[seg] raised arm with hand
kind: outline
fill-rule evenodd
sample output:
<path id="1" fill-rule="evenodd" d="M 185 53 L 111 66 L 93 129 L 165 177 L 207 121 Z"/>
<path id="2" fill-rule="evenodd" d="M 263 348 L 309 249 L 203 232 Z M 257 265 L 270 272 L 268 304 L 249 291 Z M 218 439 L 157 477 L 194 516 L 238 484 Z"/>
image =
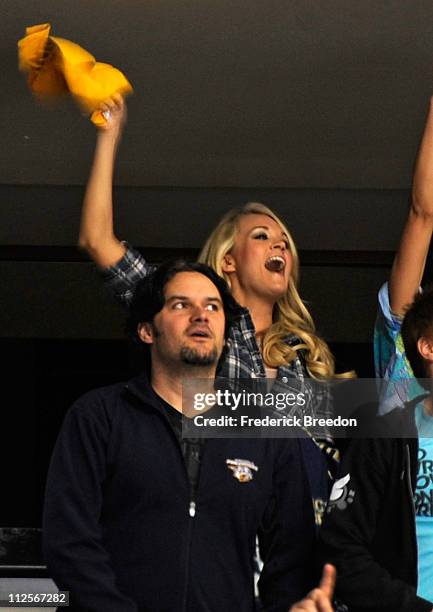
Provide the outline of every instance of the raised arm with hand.
<path id="1" fill-rule="evenodd" d="M 113 230 L 113 213 L 112 190 L 113 172 L 117 148 L 121 138 L 123 127 L 126 121 L 126 106 L 123 99 L 119 94 L 104 103 L 101 108 L 105 112 L 107 119 L 106 124 L 98 129 L 96 145 L 92 168 L 86 189 L 83 205 L 80 228 L 79 243 L 80 248 L 86 251 L 99 267 L 105 268 L 117 263 L 124 255 L 126 248 L 116 237 Z"/>
<path id="2" fill-rule="evenodd" d="M 398 250 L 395 256 L 389 283 L 390 306 L 394 314 L 402 316 L 407 306 L 411 304 L 421 282 L 433 229 L 433 99 L 432 97 L 422 140 L 419 151 L 413 181 L 411 205 Z"/>

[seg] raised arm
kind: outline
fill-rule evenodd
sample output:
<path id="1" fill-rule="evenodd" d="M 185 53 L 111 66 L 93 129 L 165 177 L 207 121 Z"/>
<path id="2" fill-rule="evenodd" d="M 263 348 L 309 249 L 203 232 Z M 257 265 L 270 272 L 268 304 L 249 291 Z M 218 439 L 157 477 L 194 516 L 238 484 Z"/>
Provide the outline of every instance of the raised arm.
<path id="1" fill-rule="evenodd" d="M 125 255 L 126 247 L 114 236 L 113 223 L 112 181 L 116 153 L 126 119 L 126 106 L 121 96 L 117 95 L 105 103 L 101 109 L 109 113 L 106 125 L 98 129 L 95 152 L 90 175 L 87 185 L 84 199 L 81 220 L 79 240 L 79 247 L 87 252 L 100 268 L 106 268 L 117 263 Z"/>
<path id="2" fill-rule="evenodd" d="M 433 97 L 430 102 L 429 111 L 415 169 L 412 191 L 411 205 L 398 250 L 395 256 L 389 283 L 389 293 L 391 310 L 398 315 L 403 315 L 407 306 L 412 302 L 421 282 L 433 229 Z"/>

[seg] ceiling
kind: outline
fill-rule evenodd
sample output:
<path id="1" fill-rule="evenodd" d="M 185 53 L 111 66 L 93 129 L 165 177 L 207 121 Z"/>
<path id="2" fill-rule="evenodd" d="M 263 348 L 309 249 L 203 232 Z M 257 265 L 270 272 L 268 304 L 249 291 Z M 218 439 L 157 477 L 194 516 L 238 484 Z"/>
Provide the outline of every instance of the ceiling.
<path id="1" fill-rule="evenodd" d="M 433 83 L 433 3 L 429 0 L 263 0 L 124 0 L 38 0 L 3 0 L 0 7 L 3 29 L 0 45 L 4 64 L 0 92 L 1 114 L 1 184 L 81 185 L 86 181 L 94 139 L 92 126 L 68 100 L 53 108 L 41 107 L 32 98 L 17 67 L 16 44 L 27 26 L 50 21 L 53 34 L 78 42 L 100 61 L 110 62 L 123 70 L 136 90 L 129 103 L 129 121 L 119 159 L 117 180 L 120 185 L 153 186 L 344 188 L 408 188 L 413 161 Z"/>

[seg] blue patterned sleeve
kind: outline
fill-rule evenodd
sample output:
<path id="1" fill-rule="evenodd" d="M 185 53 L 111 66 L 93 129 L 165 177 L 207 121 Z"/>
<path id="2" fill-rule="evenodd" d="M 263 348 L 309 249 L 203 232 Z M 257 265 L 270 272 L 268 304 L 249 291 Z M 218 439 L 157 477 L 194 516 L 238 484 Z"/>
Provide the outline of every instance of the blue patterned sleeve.
<path id="1" fill-rule="evenodd" d="M 402 318 L 392 313 L 390 305 L 389 296 L 388 283 L 385 283 L 381 288 L 378 295 L 379 306 L 374 331 L 374 351 L 375 373 L 377 377 L 381 378 L 392 379 L 394 370 L 398 366 L 396 362 L 404 360 L 404 356 L 401 351 L 402 347 L 400 334 Z"/>
<path id="2" fill-rule="evenodd" d="M 380 413 L 384 414 L 396 407 L 401 407 L 407 402 L 425 393 L 414 376 L 406 355 L 401 334 L 401 328 L 403 317 L 398 316 L 391 311 L 389 299 L 388 283 L 385 283 L 379 291 L 379 308 L 374 333 L 374 353 L 376 377 L 382 381 L 380 388 Z"/>
<path id="3" fill-rule="evenodd" d="M 115 298 L 116 300 L 120 301 L 123 305 L 128 306 L 132 298 L 135 286 L 140 280 L 144 278 L 156 268 L 148 263 L 140 253 L 125 242 L 127 249 L 122 259 L 114 265 L 100 271 L 105 285 Z"/>

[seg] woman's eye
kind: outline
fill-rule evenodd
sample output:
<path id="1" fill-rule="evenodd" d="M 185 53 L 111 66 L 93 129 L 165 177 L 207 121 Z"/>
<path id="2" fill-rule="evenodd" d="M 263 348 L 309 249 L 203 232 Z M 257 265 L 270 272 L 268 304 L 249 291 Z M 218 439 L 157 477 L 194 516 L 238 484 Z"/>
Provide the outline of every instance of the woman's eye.
<path id="1" fill-rule="evenodd" d="M 265 233 L 261 233 L 253 236 L 254 239 L 261 240 L 267 240 L 268 238 L 267 234 Z"/>

